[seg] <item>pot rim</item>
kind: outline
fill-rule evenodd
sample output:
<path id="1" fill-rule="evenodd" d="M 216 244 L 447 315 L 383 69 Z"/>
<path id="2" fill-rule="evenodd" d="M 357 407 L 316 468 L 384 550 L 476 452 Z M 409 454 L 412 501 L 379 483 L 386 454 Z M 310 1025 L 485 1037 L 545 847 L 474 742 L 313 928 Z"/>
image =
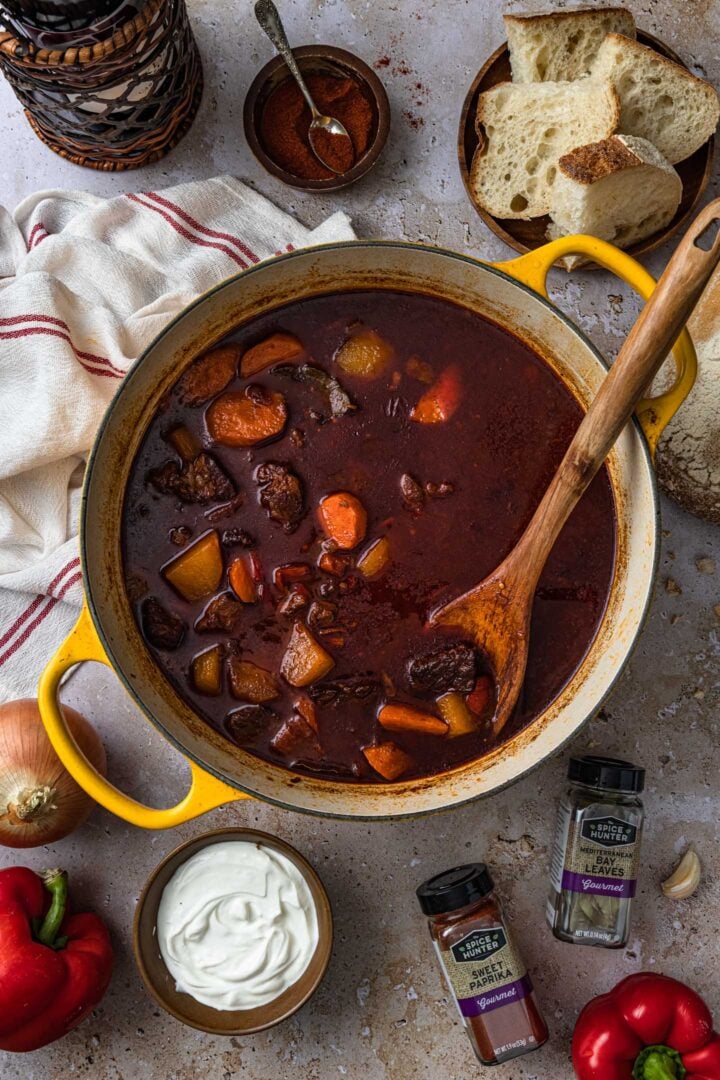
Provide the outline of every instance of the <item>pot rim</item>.
<path id="1" fill-rule="evenodd" d="M 184 757 L 216 779 L 249 796 L 279 808 L 318 817 L 341 820 L 376 821 L 416 818 L 461 807 L 504 790 L 539 767 L 548 757 L 556 755 L 578 734 L 588 721 L 602 706 L 627 668 L 634 646 L 646 622 L 653 595 L 660 553 L 656 542 L 648 578 L 648 585 L 629 648 L 604 691 L 581 721 L 548 753 L 527 765 L 506 781 L 493 786 L 491 790 L 473 793 L 442 805 L 407 811 L 400 810 L 387 813 L 343 813 L 316 807 L 302 806 L 268 794 L 260 793 L 224 773 L 190 750 L 149 711 L 131 680 L 126 676 L 115 657 L 89 586 L 89 577 L 87 573 L 86 519 L 89 505 L 88 494 L 94 462 L 117 401 L 131 387 L 133 377 L 147 357 L 176 325 L 208 300 L 241 279 L 275 265 L 298 259 L 305 255 L 360 247 L 423 251 L 455 260 L 483 270 L 507 282 L 543 306 L 564 324 L 607 372 L 610 368 L 602 353 L 570 317 L 549 299 L 496 265 L 440 246 L 397 240 L 360 239 L 312 245 L 266 259 L 224 279 L 200 295 L 175 315 L 155 336 L 129 369 L 107 406 L 88 457 L 83 482 L 79 520 L 79 548 L 84 591 L 87 605 L 96 633 L 111 664 L 111 669 L 135 704 L 165 740 Z M 657 480 L 650 449 L 639 419 L 633 413 L 631 420 L 649 477 L 649 492 L 652 502 L 653 533 L 657 539 L 660 525 L 660 509 Z"/>

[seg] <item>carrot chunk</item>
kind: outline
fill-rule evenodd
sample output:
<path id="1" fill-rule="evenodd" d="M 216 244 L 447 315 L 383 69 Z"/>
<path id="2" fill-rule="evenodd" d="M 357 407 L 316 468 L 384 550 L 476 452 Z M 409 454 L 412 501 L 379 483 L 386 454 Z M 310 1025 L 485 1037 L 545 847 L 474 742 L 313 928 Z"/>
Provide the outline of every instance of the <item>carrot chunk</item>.
<path id="1" fill-rule="evenodd" d="M 193 657 L 191 668 L 191 676 L 195 689 L 200 693 L 216 697 L 221 691 L 222 669 L 222 647 L 217 645 Z"/>
<path id="2" fill-rule="evenodd" d="M 403 704 L 385 704 L 378 713 L 378 722 L 388 730 L 399 731 L 410 731 L 418 733 L 436 735 L 446 735 L 449 727 L 445 721 L 431 714 L 425 713 Z"/>
<path id="3" fill-rule="evenodd" d="M 186 462 L 191 462 L 201 453 L 202 447 L 193 433 L 186 427 L 182 425 L 175 428 L 167 434 L 167 438 L 180 457 Z"/>
<path id="4" fill-rule="evenodd" d="M 180 382 L 180 397 L 184 404 L 195 405 L 202 404 L 223 390 L 236 374 L 238 362 L 243 351 L 238 344 L 227 344 L 211 349 L 192 364 L 185 373 Z"/>
<path id="5" fill-rule="evenodd" d="M 210 436 L 216 443 L 236 447 L 246 447 L 255 445 L 281 434 L 287 421 L 287 410 L 284 397 L 280 393 L 269 391 L 258 385 L 247 386 L 244 392 L 230 391 L 217 398 L 209 407 L 206 414 L 206 423 Z"/>
<path id="6" fill-rule="evenodd" d="M 273 364 L 290 361 L 301 355 L 304 351 L 304 347 L 297 337 L 288 333 L 279 332 L 272 335 L 251 348 L 243 356 L 241 366 L 241 376 L 246 377 L 251 376 Z"/>
<path id="7" fill-rule="evenodd" d="M 260 704 L 273 700 L 279 696 L 279 690 L 274 674 L 248 661 L 243 661 L 234 655 L 228 658 L 228 668 L 231 692 L 237 698 L 255 704 Z"/>
<path id="8" fill-rule="evenodd" d="M 387 537 L 382 537 L 368 547 L 358 560 L 357 568 L 364 577 L 369 578 L 376 576 L 385 569 L 390 560 L 390 544 Z"/>
<path id="9" fill-rule="evenodd" d="M 219 538 L 216 530 L 206 533 L 190 546 L 185 549 L 162 568 L 163 575 L 182 597 L 191 603 L 214 593 L 219 586 L 223 571 L 223 560 Z"/>
<path id="10" fill-rule="evenodd" d="M 415 762 L 411 756 L 407 754 L 391 741 L 363 748 L 362 752 L 373 769 L 386 780 L 394 780 L 414 766 Z"/>
<path id="11" fill-rule="evenodd" d="M 472 691 L 468 696 L 466 700 L 467 705 L 471 712 L 478 716 L 484 712 L 490 703 L 493 695 L 493 684 L 491 679 L 486 675 L 478 677 Z"/>
<path id="12" fill-rule="evenodd" d="M 443 718 L 448 723 L 448 736 L 452 738 L 471 733 L 477 730 L 477 723 L 461 694 L 451 691 L 440 697 L 437 702 L 438 708 Z"/>
<path id="13" fill-rule="evenodd" d="M 454 363 L 448 366 L 421 397 L 410 413 L 410 418 L 417 422 L 425 424 L 433 424 L 447 421 L 455 412 L 460 402 L 461 396 L 461 379 L 459 366 Z"/>
<path id="14" fill-rule="evenodd" d="M 339 367 L 348 374 L 367 379 L 376 378 L 385 370 L 393 356 L 393 347 L 375 331 L 366 327 L 358 327 L 341 345 L 334 358 Z"/>
<path id="15" fill-rule="evenodd" d="M 246 561 L 242 556 L 238 556 L 231 562 L 228 572 L 228 581 L 235 595 L 246 604 L 254 603 L 257 598 L 256 584 L 251 571 Z"/>
<path id="16" fill-rule="evenodd" d="M 352 549 L 364 539 L 367 527 L 367 514 L 361 502 L 353 495 L 347 492 L 339 492 L 324 497 L 320 502 L 318 512 L 320 523 L 327 536 L 343 549 Z"/>
<path id="17" fill-rule="evenodd" d="M 296 622 L 293 627 L 290 639 L 281 666 L 281 672 L 289 684 L 296 687 L 304 687 L 325 676 L 334 667 L 334 660 L 316 640 L 303 623 Z"/>

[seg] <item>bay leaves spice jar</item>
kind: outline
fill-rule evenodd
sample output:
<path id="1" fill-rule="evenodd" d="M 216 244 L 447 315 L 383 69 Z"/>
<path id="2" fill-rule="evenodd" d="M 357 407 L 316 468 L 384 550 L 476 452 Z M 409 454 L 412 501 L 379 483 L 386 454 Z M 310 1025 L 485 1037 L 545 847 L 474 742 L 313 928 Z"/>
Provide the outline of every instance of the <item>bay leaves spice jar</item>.
<path id="1" fill-rule="evenodd" d="M 420 906 L 428 918 L 431 937 L 451 992 L 476 1055 L 482 1065 L 496 1065 L 537 1049 L 548 1039 L 548 1031 L 537 1004 L 531 980 L 509 929 L 487 868 L 484 863 L 472 863 L 446 871 L 424 882 L 416 891 Z"/>
<path id="2" fill-rule="evenodd" d="M 640 795 L 644 786 L 645 770 L 625 760 L 588 755 L 570 759 L 568 774 L 570 784 L 560 804 L 555 842 L 550 867 L 551 884 L 546 916 L 556 938 L 569 943 L 615 948 L 623 947 L 628 941 L 632 901 L 635 895 L 644 812 Z"/>

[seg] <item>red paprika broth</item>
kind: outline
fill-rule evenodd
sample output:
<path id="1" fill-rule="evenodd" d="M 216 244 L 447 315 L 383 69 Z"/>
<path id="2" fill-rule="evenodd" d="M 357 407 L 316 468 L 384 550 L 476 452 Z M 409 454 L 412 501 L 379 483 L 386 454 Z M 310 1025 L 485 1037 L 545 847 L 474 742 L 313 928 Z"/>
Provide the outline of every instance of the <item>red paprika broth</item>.
<path id="1" fill-rule="evenodd" d="M 230 337 L 239 356 L 278 332 L 286 335 L 252 354 L 252 375 L 219 387 L 218 362 L 200 360 L 169 394 L 151 424 L 132 467 L 123 522 L 123 551 L 128 592 L 145 639 L 161 671 L 206 722 L 252 753 L 303 774 L 372 782 L 432 775 L 481 756 L 495 745 L 491 729 L 494 691 L 481 657 L 457 631 L 425 627 L 429 611 L 470 587 L 495 567 L 518 539 L 581 419 L 581 407 L 542 360 L 507 331 L 450 302 L 418 295 L 368 290 L 301 301 L 256 320 Z M 542 575 L 534 605 L 530 655 L 523 695 L 502 739 L 512 736 L 546 708 L 576 671 L 600 624 L 613 576 L 616 519 L 608 474 L 602 469 L 569 520 Z M 205 361 L 209 400 L 200 403 Z M 254 433 L 266 441 L 237 443 Z M 267 353 L 269 366 L 255 370 Z"/>

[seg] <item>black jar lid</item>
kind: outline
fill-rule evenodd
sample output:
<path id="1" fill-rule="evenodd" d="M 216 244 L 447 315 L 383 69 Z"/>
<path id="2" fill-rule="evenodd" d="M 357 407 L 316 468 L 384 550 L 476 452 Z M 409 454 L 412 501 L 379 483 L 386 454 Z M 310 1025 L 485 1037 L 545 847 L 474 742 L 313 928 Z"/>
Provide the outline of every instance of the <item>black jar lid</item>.
<path id="1" fill-rule="evenodd" d="M 570 759 L 568 770 L 568 779 L 596 788 L 632 793 L 638 793 L 643 790 L 645 781 L 645 770 L 625 760 L 593 755 L 586 755 L 582 757 L 575 757 Z"/>
<path id="2" fill-rule="evenodd" d="M 471 863 L 445 871 L 427 880 L 417 888 L 416 893 L 421 908 L 426 915 L 438 915 L 462 908 L 479 901 L 491 893 L 494 887 L 490 873 L 484 863 Z"/>

